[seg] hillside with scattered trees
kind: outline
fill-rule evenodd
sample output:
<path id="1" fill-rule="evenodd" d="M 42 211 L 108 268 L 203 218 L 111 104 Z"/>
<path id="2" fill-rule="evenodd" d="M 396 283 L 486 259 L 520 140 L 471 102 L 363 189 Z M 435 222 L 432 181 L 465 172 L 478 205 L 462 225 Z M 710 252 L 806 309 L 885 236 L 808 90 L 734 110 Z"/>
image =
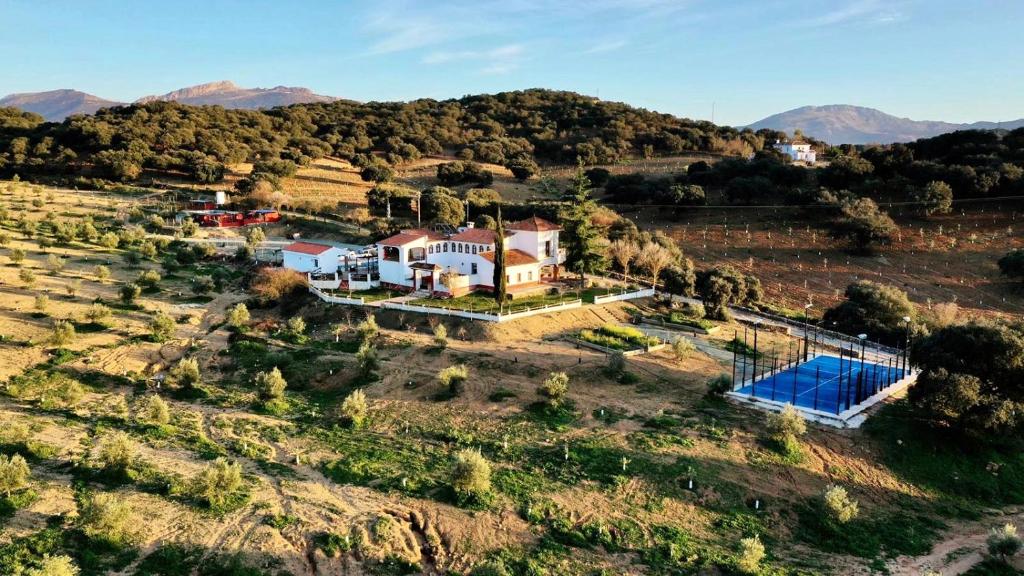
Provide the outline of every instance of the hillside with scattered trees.
<path id="1" fill-rule="evenodd" d="M 337 102 L 288 106 L 265 111 L 229 110 L 213 106 L 194 107 L 165 101 L 103 109 L 91 116 L 73 116 L 60 123 L 45 123 L 40 116 L 9 109 L 0 112 L 0 169 L 4 174 L 37 175 L 59 173 L 128 182 L 138 179 L 144 169 L 179 171 L 202 183 L 217 181 L 227 163 L 279 160 L 301 166 L 329 154 L 365 167 L 379 161 L 393 166 L 428 155 L 451 154 L 463 159 L 502 165 L 517 171 L 532 171 L 535 162 L 572 163 L 579 157 L 588 165 L 613 163 L 627 157 L 668 155 L 697 150 L 746 155 L 764 147 L 765 136 L 705 122 L 688 120 L 568 92 L 529 90 L 440 101 L 424 99 L 407 102 Z"/>

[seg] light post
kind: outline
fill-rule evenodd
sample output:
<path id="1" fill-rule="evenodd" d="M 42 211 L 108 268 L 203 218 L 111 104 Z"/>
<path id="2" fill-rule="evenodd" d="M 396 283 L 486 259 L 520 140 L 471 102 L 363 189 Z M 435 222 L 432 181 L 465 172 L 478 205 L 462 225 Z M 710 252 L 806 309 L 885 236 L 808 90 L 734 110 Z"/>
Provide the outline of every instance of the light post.
<path id="1" fill-rule="evenodd" d="M 808 358 L 808 345 L 809 309 L 814 305 L 810 302 L 804 305 L 804 329 L 803 327 L 804 335 L 804 362 L 806 362 Z"/>
<path id="2" fill-rule="evenodd" d="M 904 316 L 902 319 L 905 325 L 905 338 L 903 360 L 903 372 L 902 376 L 906 375 L 908 364 L 909 345 L 910 331 L 910 326 L 911 318 L 908 316 Z"/>
<path id="3" fill-rule="evenodd" d="M 864 372 L 865 350 L 865 346 L 867 334 L 859 334 L 858 337 L 861 343 L 860 364 L 860 370 L 858 374 L 858 383 L 855 398 L 856 404 L 861 401 L 862 386 L 864 383 Z"/>

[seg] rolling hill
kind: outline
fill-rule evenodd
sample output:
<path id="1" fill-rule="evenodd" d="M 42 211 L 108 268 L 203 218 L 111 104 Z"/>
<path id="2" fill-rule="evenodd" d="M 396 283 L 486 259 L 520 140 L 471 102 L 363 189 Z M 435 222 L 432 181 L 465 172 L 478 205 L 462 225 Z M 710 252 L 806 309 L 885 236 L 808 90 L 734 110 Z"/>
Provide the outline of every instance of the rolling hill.
<path id="1" fill-rule="evenodd" d="M 69 116 L 77 114 L 91 114 L 101 108 L 119 105 L 120 102 L 108 100 L 86 93 L 69 89 L 54 90 L 42 92 L 13 94 L 0 98 L 0 107 L 15 107 L 24 111 L 38 114 L 48 121 L 60 121 Z"/>
<path id="2" fill-rule="evenodd" d="M 824 106 L 806 106 L 770 116 L 747 126 L 755 130 L 766 128 L 791 133 L 798 129 L 807 135 L 834 144 L 857 144 L 906 142 L 964 129 L 1013 129 L 1024 125 L 1024 119 L 1005 122 L 981 122 L 962 124 L 939 121 L 919 121 L 893 116 L 876 109 L 849 105 L 828 105 Z"/>

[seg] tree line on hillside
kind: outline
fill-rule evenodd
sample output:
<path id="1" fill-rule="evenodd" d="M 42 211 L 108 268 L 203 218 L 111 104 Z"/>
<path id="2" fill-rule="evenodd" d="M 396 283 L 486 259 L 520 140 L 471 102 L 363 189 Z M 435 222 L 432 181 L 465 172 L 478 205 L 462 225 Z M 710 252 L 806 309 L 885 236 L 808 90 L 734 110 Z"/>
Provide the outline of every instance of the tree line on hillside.
<path id="1" fill-rule="evenodd" d="M 752 154 L 777 133 L 743 131 L 702 121 L 688 120 L 568 92 L 529 90 L 440 101 L 424 99 L 408 102 L 337 102 L 294 105 L 265 111 L 229 110 L 214 106 L 192 106 L 169 102 L 155 102 L 102 109 L 93 115 L 72 116 L 60 123 L 45 123 L 40 116 L 9 108 L 0 110 L 0 174 L 88 175 L 121 182 L 137 181 L 145 169 L 177 171 L 202 184 L 222 179 L 225 164 L 245 162 L 281 162 L 270 173 L 293 170 L 327 154 L 352 161 L 362 167 L 377 165 L 392 166 L 428 155 L 454 153 L 461 160 L 503 165 L 517 173 L 535 171 L 536 161 L 567 163 L 580 158 L 588 165 L 613 163 L 627 157 L 677 154 L 694 151 Z"/>

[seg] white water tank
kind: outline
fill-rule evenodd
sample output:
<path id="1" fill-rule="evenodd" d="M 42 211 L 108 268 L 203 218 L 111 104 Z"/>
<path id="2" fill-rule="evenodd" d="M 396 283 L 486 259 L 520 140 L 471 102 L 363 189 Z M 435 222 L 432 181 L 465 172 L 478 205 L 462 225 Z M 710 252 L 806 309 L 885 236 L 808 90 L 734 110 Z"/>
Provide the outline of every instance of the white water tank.
<path id="1" fill-rule="evenodd" d="M 223 205 L 227 204 L 227 196 L 225 191 L 215 191 L 215 204 L 219 206 L 223 206 Z"/>

